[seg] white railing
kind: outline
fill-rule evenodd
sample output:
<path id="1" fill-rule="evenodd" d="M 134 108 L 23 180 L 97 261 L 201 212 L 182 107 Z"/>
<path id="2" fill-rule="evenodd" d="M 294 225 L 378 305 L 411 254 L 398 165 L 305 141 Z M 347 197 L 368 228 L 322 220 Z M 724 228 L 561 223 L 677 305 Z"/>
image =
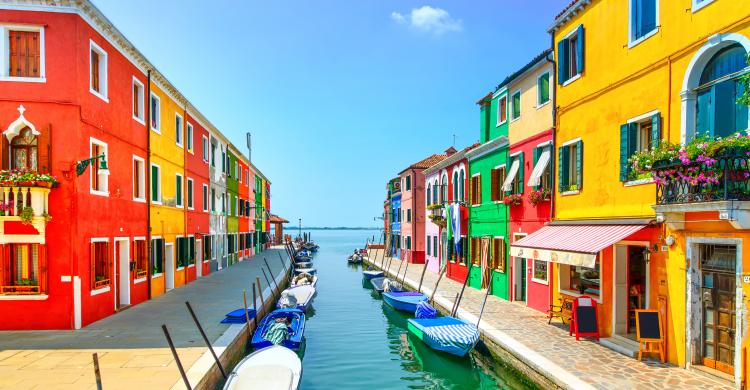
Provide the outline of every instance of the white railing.
<path id="1" fill-rule="evenodd" d="M 41 217 L 48 213 L 48 195 L 51 189 L 44 187 L 33 187 L 23 186 L 13 187 L 10 186 L 6 187 L 0 187 L 0 202 L 6 205 L 13 205 L 5 210 L 4 216 L 19 216 L 24 208 L 28 207 L 32 207 L 34 217 Z"/>

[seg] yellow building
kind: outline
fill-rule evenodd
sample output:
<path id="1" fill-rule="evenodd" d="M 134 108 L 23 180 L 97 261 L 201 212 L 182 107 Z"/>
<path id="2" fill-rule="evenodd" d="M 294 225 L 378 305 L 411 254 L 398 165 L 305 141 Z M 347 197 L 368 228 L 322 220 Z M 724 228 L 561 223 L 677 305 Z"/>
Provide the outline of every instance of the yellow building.
<path id="1" fill-rule="evenodd" d="M 683 189 L 656 185 L 649 175 L 637 175 L 627 160 L 636 151 L 648 150 L 666 141 L 685 144 L 702 131 L 714 136 L 724 136 L 748 128 L 747 107 L 736 105 L 737 76 L 747 70 L 744 60 L 750 49 L 750 2 L 733 0 L 579 0 L 567 7 L 551 25 L 557 67 L 555 157 L 556 187 L 553 223 L 544 229 L 557 229 L 557 238 L 579 232 L 557 247 L 549 244 L 537 246 L 553 254 L 558 265 L 553 286 L 556 299 L 589 295 L 599 302 L 599 327 L 603 344 L 630 354 L 636 349 L 634 309 L 654 309 L 662 313 L 667 361 L 688 368 L 694 367 L 728 377 L 738 385 L 744 382 L 747 351 L 747 310 L 750 285 L 741 278 L 750 271 L 750 233 L 750 203 L 685 194 Z"/>

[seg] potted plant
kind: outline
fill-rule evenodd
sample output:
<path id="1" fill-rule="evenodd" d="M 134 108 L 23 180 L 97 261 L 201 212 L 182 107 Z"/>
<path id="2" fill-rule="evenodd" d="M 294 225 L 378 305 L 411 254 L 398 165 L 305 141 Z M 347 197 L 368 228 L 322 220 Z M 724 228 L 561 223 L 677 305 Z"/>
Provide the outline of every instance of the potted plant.
<path id="1" fill-rule="evenodd" d="M 520 194 L 511 194 L 504 197 L 503 202 L 505 205 L 512 206 L 518 206 L 522 204 L 522 195 Z"/>
<path id="2" fill-rule="evenodd" d="M 546 202 L 550 201 L 551 197 L 551 192 L 549 188 L 541 188 L 530 192 L 529 197 L 529 201 L 532 205 L 536 206 L 538 204 L 542 202 Z"/>
<path id="3" fill-rule="evenodd" d="M 28 206 L 27 206 L 22 209 L 22 210 L 20 214 L 21 222 L 24 224 L 29 225 L 32 223 L 34 215 L 34 211 L 32 207 Z"/>

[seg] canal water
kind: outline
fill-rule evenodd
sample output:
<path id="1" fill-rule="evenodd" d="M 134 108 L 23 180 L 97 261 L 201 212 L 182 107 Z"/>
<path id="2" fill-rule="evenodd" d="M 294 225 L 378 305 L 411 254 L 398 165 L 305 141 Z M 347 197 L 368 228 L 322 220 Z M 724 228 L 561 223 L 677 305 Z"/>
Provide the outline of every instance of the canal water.
<path id="1" fill-rule="evenodd" d="M 311 231 L 312 238 L 321 246 L 313 261 L 319 276 L 316 296 L 306 324 L 301 389 L 498 389 L 533 389 L 527 380 L 492 360 L 486 352 L 475 351 L 469 356 L 461 358 L 432 350 L 408 334 L 406 322 L 410 315 L 393 310 L 372 290 L 364 287 L 360 267 L 347 264 L 346 258 L 354 249 L 363 247 L 367 237 L 377 236 L 379 231 L 330 230 L 322 231 Z"/>

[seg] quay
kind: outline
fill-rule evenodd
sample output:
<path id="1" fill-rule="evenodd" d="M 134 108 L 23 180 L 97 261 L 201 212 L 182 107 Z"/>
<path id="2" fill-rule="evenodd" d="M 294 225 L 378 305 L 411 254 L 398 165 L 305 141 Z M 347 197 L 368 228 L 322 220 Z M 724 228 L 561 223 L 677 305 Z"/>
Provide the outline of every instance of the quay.
<path id="1" fill-rule="evenodd" d="M 594 389 L 735 389 L 734 383 L 717 379 L 708 375 L 651 360 L 638 361 L 607 348 L 592 340 L 583 338 L 579 341 L 568 335 L 567 326 L 563 327 L 557 319 L 550 324 L 544 314 L 530 308 L 489 295 L 480 325 L 481 339 L 495 357 L 519 371 L 543 388 L 555 388 L 575 390 Z M 399 271 L 398 281 L 412 290 L 417 290 L 425 264 L 404 264 L 397 258 L 385 257 L 382 249 L 374 249 L 370 263 L 381 269 L 393 279 Z M 466 287 L 456 316 L 471 323 L 476 323 L 486 292 Z M 443 276 L 439 282 L 433 305 L 444 313 L 450 311 L 457 295 L 461 290 L 462 284 Z M 432 295 L 439 274 L 425 271 L 420 292 L 428 296 Z"/>
<path id="2" fill-rule="evenodd" d="M 268 286 L 263 274 L 266 259 L 279 286 L 285 285 L 290 264 L 282 246 L 273 248 L 234 265 L 229 269 L 212 273 L 189 284 L 77 330 L 35 331 L 0 331 L 0 388 L 13 388 L 97 389 L 91 353 L 98 353 L 103 389 L 181 389 L 185 388 L 161 328 L 166 323 L 183 366 L 193 389 L 212 389 L 221 383 L 221 375 L 186 308 L 185 301 L 190 302 L 217 354 L 227 370 L 243 356 L 249 332 L 244 324 L 219 324 L 226 313 L 243 306 L 243 290 L 247 290 L 248 306 L 252 308 L 252 285 L 259 277 L 263 290 L 264 303 L 258 298 L 258 308 L 275 302 L 271 293 L 275 286 Z"/>

